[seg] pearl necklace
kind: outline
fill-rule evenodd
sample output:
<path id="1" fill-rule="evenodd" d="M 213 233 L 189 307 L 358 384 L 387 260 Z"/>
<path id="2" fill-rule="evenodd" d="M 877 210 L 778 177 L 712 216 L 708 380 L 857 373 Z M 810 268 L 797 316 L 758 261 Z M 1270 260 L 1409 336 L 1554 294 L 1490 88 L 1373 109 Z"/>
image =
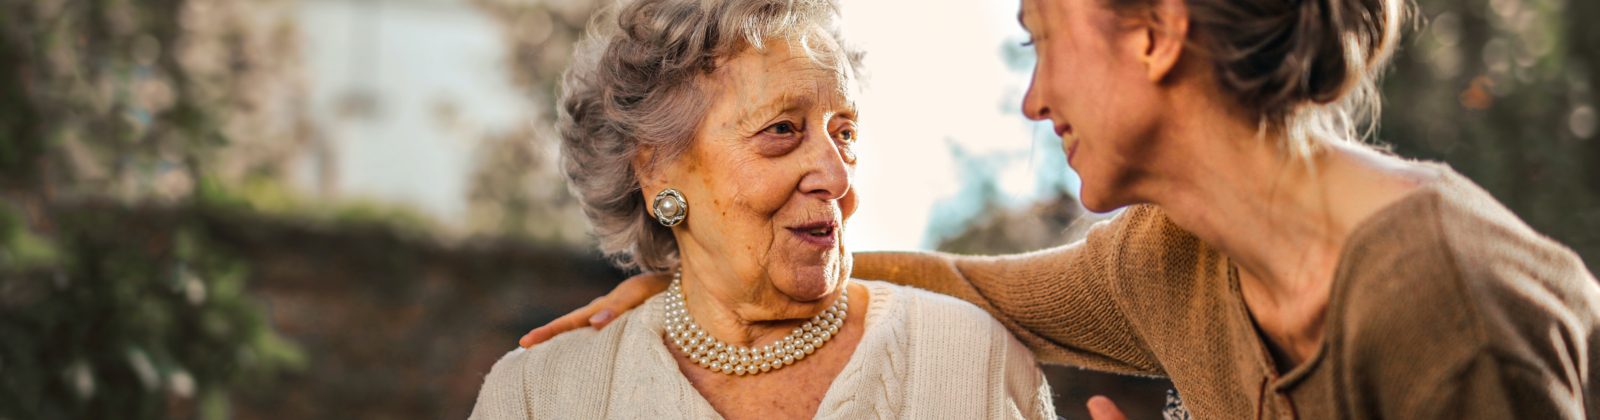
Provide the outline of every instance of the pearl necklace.
<path id="1" fill-rule="evenodd" d="M 714 372 L 737 376 L 760 374 L 779 369 L 804 359 L 821 347 L 839 332 L 844 323 L 848 310 L 847 288 L 842 290 L 839 297 L 832 306 L 795 329 L 787 336 L 773 343 L 758 347 L 746 347 L 727 344 L 711 336 L 695 323 L 686 310 L 684 297 L 681 290 L 681 271 L 674 273 L 674 280 L 669 287 L 665 309 L 665 328 L 667 337 L 695 363 Z"/>

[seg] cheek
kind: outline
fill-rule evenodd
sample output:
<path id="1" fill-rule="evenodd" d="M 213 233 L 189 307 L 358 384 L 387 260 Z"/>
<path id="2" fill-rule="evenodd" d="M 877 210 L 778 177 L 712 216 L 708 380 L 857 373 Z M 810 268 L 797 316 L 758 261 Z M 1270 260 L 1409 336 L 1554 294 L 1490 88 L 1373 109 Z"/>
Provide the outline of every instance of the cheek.
<path id="1" fill-rule="evenodd" d="M 745 162 L 736 166 L 733 172 L 725 175 L 729 181 L 731 192 L 728 196 L 735 198 L 737 203 L 743 210 L 766 219 L 781 209 L 794 187 L 786 181 L 786 172 L 767 162 Z"/>
<path id="2" fill-rule="evenodd" d="M 794 186 L 783 181 L 785 174 L 780 168 L 759 160 L 730 162 L 726 170 L 715 174 L 716 179 L 710 181 L 714 214 L 719 229 L 742 236 L 750 244 L 767 241 L 755 241 L 755 236 L 770 235 L 773 216 L 782 208 Z"/>
<path id="3" fill-rule="evenodd" d="M 851 218 L 858 207 L 859 203 L 859 197 L 853 185 L 851 191 L 844 197 L 840 201 L 840 205 L 844 220 L 848 220 Z"/>
<path id="4" fill-rule="evenodd" d="M 1075 125 L 1099 107 L 1095 104 L 1104 96 L 1107 90 L 1104 85 L 1105 67 L 1105 58 L 1085 51 L 1081 46 L 1071 45 L 1063 42 L 1043 56 L 1036 77 L 1042 79 L 1041 85 L 1045 87 L 1044 93 L 1052 110 L 1065 113 L 1064 117 Z"/>

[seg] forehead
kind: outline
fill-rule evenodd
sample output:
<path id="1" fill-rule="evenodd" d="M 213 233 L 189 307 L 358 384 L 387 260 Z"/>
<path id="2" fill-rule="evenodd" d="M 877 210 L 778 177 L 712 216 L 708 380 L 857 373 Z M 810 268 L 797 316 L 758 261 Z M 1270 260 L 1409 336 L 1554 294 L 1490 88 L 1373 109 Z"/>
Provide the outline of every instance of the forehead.
<path id="1" fill-rule="evenodd" d="M 777 99 L 803 100 L 838 106 L 849 105 L 853 100 L 856 84 L 847 59 L 831 37 L 819 32 L 802 36 L 791 36 L 767 40 L 762 49 L 748 48 L 721 64 L 710 80 L 715 96 L 732 100 L 740 107 L 763 106 Z"/>

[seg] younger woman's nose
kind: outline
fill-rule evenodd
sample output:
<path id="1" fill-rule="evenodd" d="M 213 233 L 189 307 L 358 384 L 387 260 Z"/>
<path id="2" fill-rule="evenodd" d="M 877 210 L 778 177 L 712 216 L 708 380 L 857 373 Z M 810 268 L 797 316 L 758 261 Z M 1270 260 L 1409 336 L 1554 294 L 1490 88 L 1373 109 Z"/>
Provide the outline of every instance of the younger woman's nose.
<path id="1" fill-rule="evenodd" d="M 1028 119 L 1037 121 L 1051 118 L 1049 107 L 1045 103 L 1043 99 L 1043 95 L 1039 93 L 1040 89 L 1036 83 L 1030 83 L 1022 102 L 1022 112 Z"/>

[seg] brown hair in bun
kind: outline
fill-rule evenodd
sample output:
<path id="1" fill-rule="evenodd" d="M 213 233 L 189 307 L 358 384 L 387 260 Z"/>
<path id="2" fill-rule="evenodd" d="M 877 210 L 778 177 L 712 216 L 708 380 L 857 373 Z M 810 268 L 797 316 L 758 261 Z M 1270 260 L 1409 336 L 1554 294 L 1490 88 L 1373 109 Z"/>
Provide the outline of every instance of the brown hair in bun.
<path id="1" fill-rule="evenodd" d="M 1313 137 L 1356 138 L 1355 125 L 1374 120 L 1380 106 L 1375 84 L 1398 40 L 1405 0 L 1185 0 L 1190 14 L 1190 44 L 1211 59 L 1220 85 L 1246 111 L 1258 116 L 1264 129 L 1289 135 L 1291 150 L 1305 154 L 1315 147 Z M 1154 0 L 1105 0 L 1113 8 L 1126 13 L 1149 7 Z"/>

